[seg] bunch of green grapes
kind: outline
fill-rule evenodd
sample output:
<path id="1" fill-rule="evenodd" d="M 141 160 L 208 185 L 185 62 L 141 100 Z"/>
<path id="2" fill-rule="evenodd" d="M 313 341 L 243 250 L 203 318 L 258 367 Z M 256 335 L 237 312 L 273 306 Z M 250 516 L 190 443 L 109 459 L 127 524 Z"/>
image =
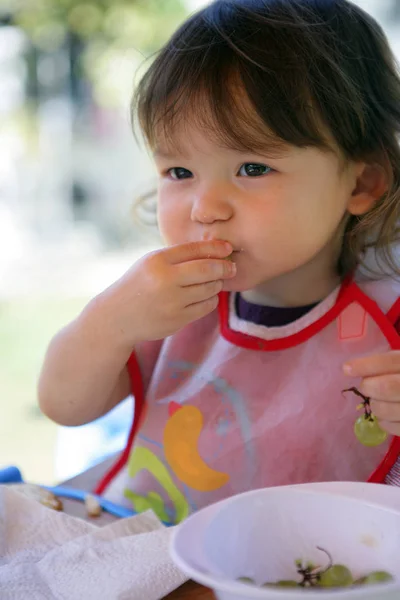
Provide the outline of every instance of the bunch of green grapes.
<path id="1" fill-rule="evenodd" d="M 327 551 L 322 548 L 318 547 L 318 549 L 325 553 L 329 558 L 329 563 L 327 567 L 323 568 L 317 566 L 310 562 L 305 563 L 301 560 L 296 560 L 295 563 L 299 577 L 298 581 L 292 580 L 284 580 L 264 583 L 261 587 L 298 587 L 314 589 L 319 588 L 340 588 L 363 585 L 385 583 L 393 581 L 393 577 L 386 571 L 375 571 L 357 579 L 354 578 L 350 570 L 344 565 L 338 564 L 334 564 L 330 555 Z M 240 582 L 252 585 L 256 585 L 252 578 L 242 577 L 238 579 Z"/>

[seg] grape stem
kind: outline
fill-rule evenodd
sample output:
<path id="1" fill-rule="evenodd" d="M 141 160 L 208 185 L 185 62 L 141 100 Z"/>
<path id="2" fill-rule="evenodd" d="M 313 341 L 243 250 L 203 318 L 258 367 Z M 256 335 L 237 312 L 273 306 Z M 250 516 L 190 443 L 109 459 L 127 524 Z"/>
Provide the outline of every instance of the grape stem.
<path id="1" fill-rule="evenodd" d="M 321 547 L 317 546 L 317 549 L 328 555 L 329 563 L 323 570 L 320 566 L 316 566 L 312 564 L 305 564 L 301 560 L 296 562 L 297 566 L 297 570 L 298 574 L 302 577 L 302 581 L 298 584 L 302 587 L 312 587 L 317 586 L 320 580 L 322 574 L 332 567 L 333 563 L 332 557 L 329 552 Z"/>
<path id="2" fill-rule="evenodd" d="M 355 387 L 353 387 L 346 389 L 342 390 L 342 394 L 345 394 L 347 392 L 351 392 L 353 393 L 362 399 L 362 403 L 361 406 L 363 407 L 365 415 L 365 419 L 368 420 L 372 421 L 373 417 L 371 408 L 370 403 L 370 397 L 368 397 L 363 394 Z"/>

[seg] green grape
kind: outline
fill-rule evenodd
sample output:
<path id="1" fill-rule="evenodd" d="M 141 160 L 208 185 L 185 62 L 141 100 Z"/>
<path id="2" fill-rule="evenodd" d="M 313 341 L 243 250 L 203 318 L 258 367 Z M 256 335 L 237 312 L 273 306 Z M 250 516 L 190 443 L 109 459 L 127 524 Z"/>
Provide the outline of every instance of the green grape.
<path id="1" fill-rule="evenodd" d="M 380 445 L 386 440 L 388 435 L 379 425 L 378 421 L 375 416 L 362 415 L 357 419 L 354 427 L 354 431 L 357 438 L 362 444 L 368 447 L 372 447 Z"/>
<path id="2" fill-rule="evenodd" d="M 353 584 L 353 578 L 351 573 L 349 569 L 343 565 L 336 564 L 330 567 L 324 572 L 320 575 L 319 585 L 322 587 L 344 587 L 349 586 Z"/>
<path id="3" fill-rule="evenodd" d="M 393 577 L 388 573 L 384 571 L 375 571 L 377 572 L 373 572 L 362 578 L 363 580 L 363 584 L 372 584 L 388 582 L 393 581 Z"/>
<path id="4" fill-rule="evenodd" d="M 251 578 L 245 577 L 242 577 L 238 578 L 238 581 L 242 583 L 254 585 L 255 583 Z"/>

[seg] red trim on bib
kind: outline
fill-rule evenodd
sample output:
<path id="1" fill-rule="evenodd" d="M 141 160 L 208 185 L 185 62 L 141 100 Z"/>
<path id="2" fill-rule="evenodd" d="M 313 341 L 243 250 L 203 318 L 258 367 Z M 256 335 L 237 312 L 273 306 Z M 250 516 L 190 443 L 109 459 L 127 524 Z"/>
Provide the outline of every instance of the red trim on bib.
<path id="1" fill-rule="evenodd" d="M 390 472 L 398 460 L 400 456 L 400 439 L 398 436 L 394 436 L 388 451 L 386 455 L 380 464 L 367 481 L 370 483 L 378 483 L 383 484 L 387 476 Z"/>
<path id="2" fill-rule="evenodd" d="M 400 298 L 398 298 L 394 303 L 387 313 L 387 317 L 390 322 L 395 324 L 396 325 L 396 329 L 398 330 L 397 323 L 400 319 Z"/>
<path id="3" fill-rule="evenodd" d="M 134 417 L 126 446 L 123 452 L 117 461 L 105 475 L 95 488 L 94 493 L 99 495 L 103 493 L 113 479 L 127 463 L 130 453 L 131 448 L 143 416 L 145 404 L 143 380 L 137 358 L 133 351 L 127 363 L 128 372 L 130 377 L 132 391 L 134 394 Z"/>
<path id="4" fill-rule="evenodd" d="M 349 276 L 343 283 L 334 306 L 318 320 L 302 330 L 296 333 L 283 338 L 267 340 L 232 330 L 229 325 L 229 292 L 220 292 L 219 312 L 220 316 L 220 328 L 221 334 L 226 340 L 231 342 L 240 347 L 253 350 L 270 351 L 276 351 L 286 349 L 303 343 L 315 335 L 324 328 L 332 321 L 339 316 L 340 313 L 351 301 L 352 290 L 354 285 Z"/>
<path id="5" fill-rule="evenodd" d="M 400 350 L 400 336 L 393 323 L 389 321 L 387 315 L 385 315 L 376 302 L 370 298 L 355 284 L 352 290 L 353 300 L 358 301 L 363 306 L 373 319 L 381 330 L 393 350 Z"/>
<path id="6" fill-rule="evenodd" d="M 386 456 L 368 481 L 372 483 L 384 483 L 386 478 L 389 474 L 399 459 L 400 457 L 400 437 L 397 436 L 393 438 L 392 443 Z M 389 321 L 393 322 L 395 319 L 394 325 L 395 329 L 400 335 L 400 321 L 397 316 L 400 309 L 399 298 L 394 304 L 387 314 L 388 318 L 391 314 Z"/>
<path id="7" fill-rule="evenodd" d="M 240 347 L 253 350 L 268 351 L 276 351 L 286 349 L 303 343 L 318 333 L 339 316 L 346 307 L 353 302 L 358 302 L 370 315 L 377 324 L 393 349 L 400 349 L 400 337 L 393 325 L 379 307 L 377 303 L 366 295 L 355 282 L 347 279 L 343 284 L 335 304 L 328 312 L 315 322 L 296 333 L 283 338 L 267 340 L 232 330 L 229 325 L 229 292 L 221 292 L 219 305 L 220 325 L 221 335 L 228 341 Z"/>

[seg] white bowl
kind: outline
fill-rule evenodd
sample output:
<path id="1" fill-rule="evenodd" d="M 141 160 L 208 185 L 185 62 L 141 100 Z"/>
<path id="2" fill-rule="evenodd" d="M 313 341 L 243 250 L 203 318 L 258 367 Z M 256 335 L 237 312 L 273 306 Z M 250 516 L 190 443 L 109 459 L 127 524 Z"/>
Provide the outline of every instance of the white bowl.
<path id="1" fill-rule="evenodd" d="M 325 483 L 262 489 L 235 496 L 197 512 L 175 529 L 171 544 L 171 555 L 178 567 L 192 579 L 212 589 L 219 600 L 303 600 L 307 597 L 316 600 L 400 600 L 400 489 L 381 485 L 354 483 Z M 295 560 L 300 558 L 323 566 L 329 561 L 317 546 L 324 548 L 332 555 L 334 562 L 347 565 L 356 578 L 376 570 L 386 570 L 394 576 L 394 582 L 383 584 L 333 590 L 284 588 L 279 589 L 250 586 L 236 581 L 240 577 L 249 577 L 259 584 L 282 579 L 296 579 Z"/>

